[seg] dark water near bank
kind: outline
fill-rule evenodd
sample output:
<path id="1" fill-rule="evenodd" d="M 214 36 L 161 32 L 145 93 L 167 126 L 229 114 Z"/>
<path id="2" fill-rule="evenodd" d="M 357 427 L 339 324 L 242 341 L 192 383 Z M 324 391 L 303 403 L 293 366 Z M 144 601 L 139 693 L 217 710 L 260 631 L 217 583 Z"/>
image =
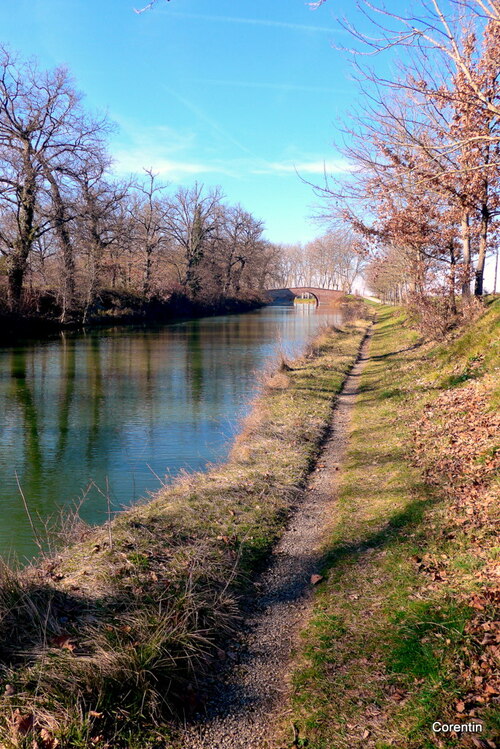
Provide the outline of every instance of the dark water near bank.
<path id="1" fill-rule="evenodd" d="M 340 323 L 339 312 L 303 304 L 299 307 L 269 307 L 250 313 L 198 319 L 154 328 L 124 328 L 61 336 L 53 340 L 0 349 L 0 555 L 7 557 L 12 551 L 24 559 L 37 551 L 23 495 L 32 521 L 37 530 L 62 507 L 84 499 L 80 513 L 88 522 L 101 523 L 107 519 L 108 503 L 116 510 L 152 493 L 181 470 L 198 470 L 225 457 L 256 390 L 256 383 L 262 370 L 275 359 L 282 348 L 290 357 L 300 352 L 319 326 L 326 322 Z"/>

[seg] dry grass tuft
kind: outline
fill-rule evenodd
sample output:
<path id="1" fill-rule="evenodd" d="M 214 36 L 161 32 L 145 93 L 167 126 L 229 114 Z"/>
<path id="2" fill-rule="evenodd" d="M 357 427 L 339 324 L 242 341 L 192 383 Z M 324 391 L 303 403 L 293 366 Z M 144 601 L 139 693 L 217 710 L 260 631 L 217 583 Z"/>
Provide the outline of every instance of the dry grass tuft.
<path id="1" fill-rule="evenodd" d="M 281 354 L 278 365 L 278 370 L 280 373 L 293 371 L 292 370 L 293 368 L 283 354 Z"/>
<path id="2" fill-rule="evenodd" d="M 285 375 L 282 369 L 265 381 L 266 386 L 271 389 L 287 389 L 290 385 L 290 378 Z"/>

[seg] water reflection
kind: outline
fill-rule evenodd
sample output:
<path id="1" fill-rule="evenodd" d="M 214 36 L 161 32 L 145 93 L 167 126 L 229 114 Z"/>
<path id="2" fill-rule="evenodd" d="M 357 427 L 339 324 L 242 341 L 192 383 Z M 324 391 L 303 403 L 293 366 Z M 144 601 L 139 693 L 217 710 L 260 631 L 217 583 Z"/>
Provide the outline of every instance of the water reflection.
<path id="1" fill-rule="evenodd" d="M 269 307 L 249 314 L 200 319 L 149 329 L 122 328 L 71 336 L 66 333 L 56 340 L 0 350 L 0 406 L 3 417 L 0 426 L 0 554 L 14 550 L 22 556 L 31 556 L 36 549 L 17 483 L 21 485 L 34 522 L 40 524 L 60 506 L 86 494 L 82 514 L 89 522 L 102 523 L 107 516 L 106 491 L 117 509 L 160 487 L 158 477 L 175 476 L 181 469 L 196 470 L 225 457 L 255 389 L 256 373 L 283 348 L 291 357 L 300 351 L 318 326 L 327 321 L 340 323 L 337 313 L 305 304 L 286 307 Z"/>

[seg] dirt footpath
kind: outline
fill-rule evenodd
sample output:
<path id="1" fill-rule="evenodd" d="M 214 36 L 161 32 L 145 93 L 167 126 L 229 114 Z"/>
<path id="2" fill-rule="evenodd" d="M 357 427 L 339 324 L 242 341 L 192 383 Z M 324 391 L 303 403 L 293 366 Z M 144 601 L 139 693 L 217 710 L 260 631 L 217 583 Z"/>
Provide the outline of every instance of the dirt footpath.
<path id="1" fill-rule="evenodd" d="M 356 363 L 348 376 L 333 413 L 331 430 L 301 503 L 273 554 L 270 565 L 256 584 L 261 593 L 244 624 L 245 635 L 243 647 L 230 651 L 228 660 L 231 664 L 210 686 L 211 697 L 205 707 L 204 714 L 197 715 L 186 727 L 180 746 L 184 749 L 278 749 L 281 745 L 276 733 L 283 722 L 287 692 L 287 677 L 292 653 L 298 634 L 309 616 L 313 586 L 311 576 L 317 574 L 322 543 L 334 517 L 339 475 L 349 433 L 349 422 L 361 372 L 367 356 L 369 333 L 362 346 Z M 290 742 L 294 738 L 290 726 Z"/>

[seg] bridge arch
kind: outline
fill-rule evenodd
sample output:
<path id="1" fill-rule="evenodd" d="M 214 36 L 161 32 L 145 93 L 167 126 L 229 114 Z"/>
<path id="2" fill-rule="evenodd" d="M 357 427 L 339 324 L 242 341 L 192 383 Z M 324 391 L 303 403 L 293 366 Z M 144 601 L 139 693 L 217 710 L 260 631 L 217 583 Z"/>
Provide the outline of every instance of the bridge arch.
<path id="1" fill-rule="evenodd" d="M 306 293 L 311 294 L 317 301 L 317 305 L 338 305 L 345 296 L 344 292 L 337 290 L 312 287 L 289 287 L 278 289 L 268 289 L 266 293 L 271 304 L 289 304 L 294 302 L 295 298 L 300 297 L 301 294 Z"/>
<path id="2" fill-rule="evenodd" d="M 317 295 L 311 291 L 307 290 L 302 291 L 296 290 L 294 298 L 294 303 L 309 302 L 314 301 L 317 307 L 319 304 L 319 299 Z"/>

